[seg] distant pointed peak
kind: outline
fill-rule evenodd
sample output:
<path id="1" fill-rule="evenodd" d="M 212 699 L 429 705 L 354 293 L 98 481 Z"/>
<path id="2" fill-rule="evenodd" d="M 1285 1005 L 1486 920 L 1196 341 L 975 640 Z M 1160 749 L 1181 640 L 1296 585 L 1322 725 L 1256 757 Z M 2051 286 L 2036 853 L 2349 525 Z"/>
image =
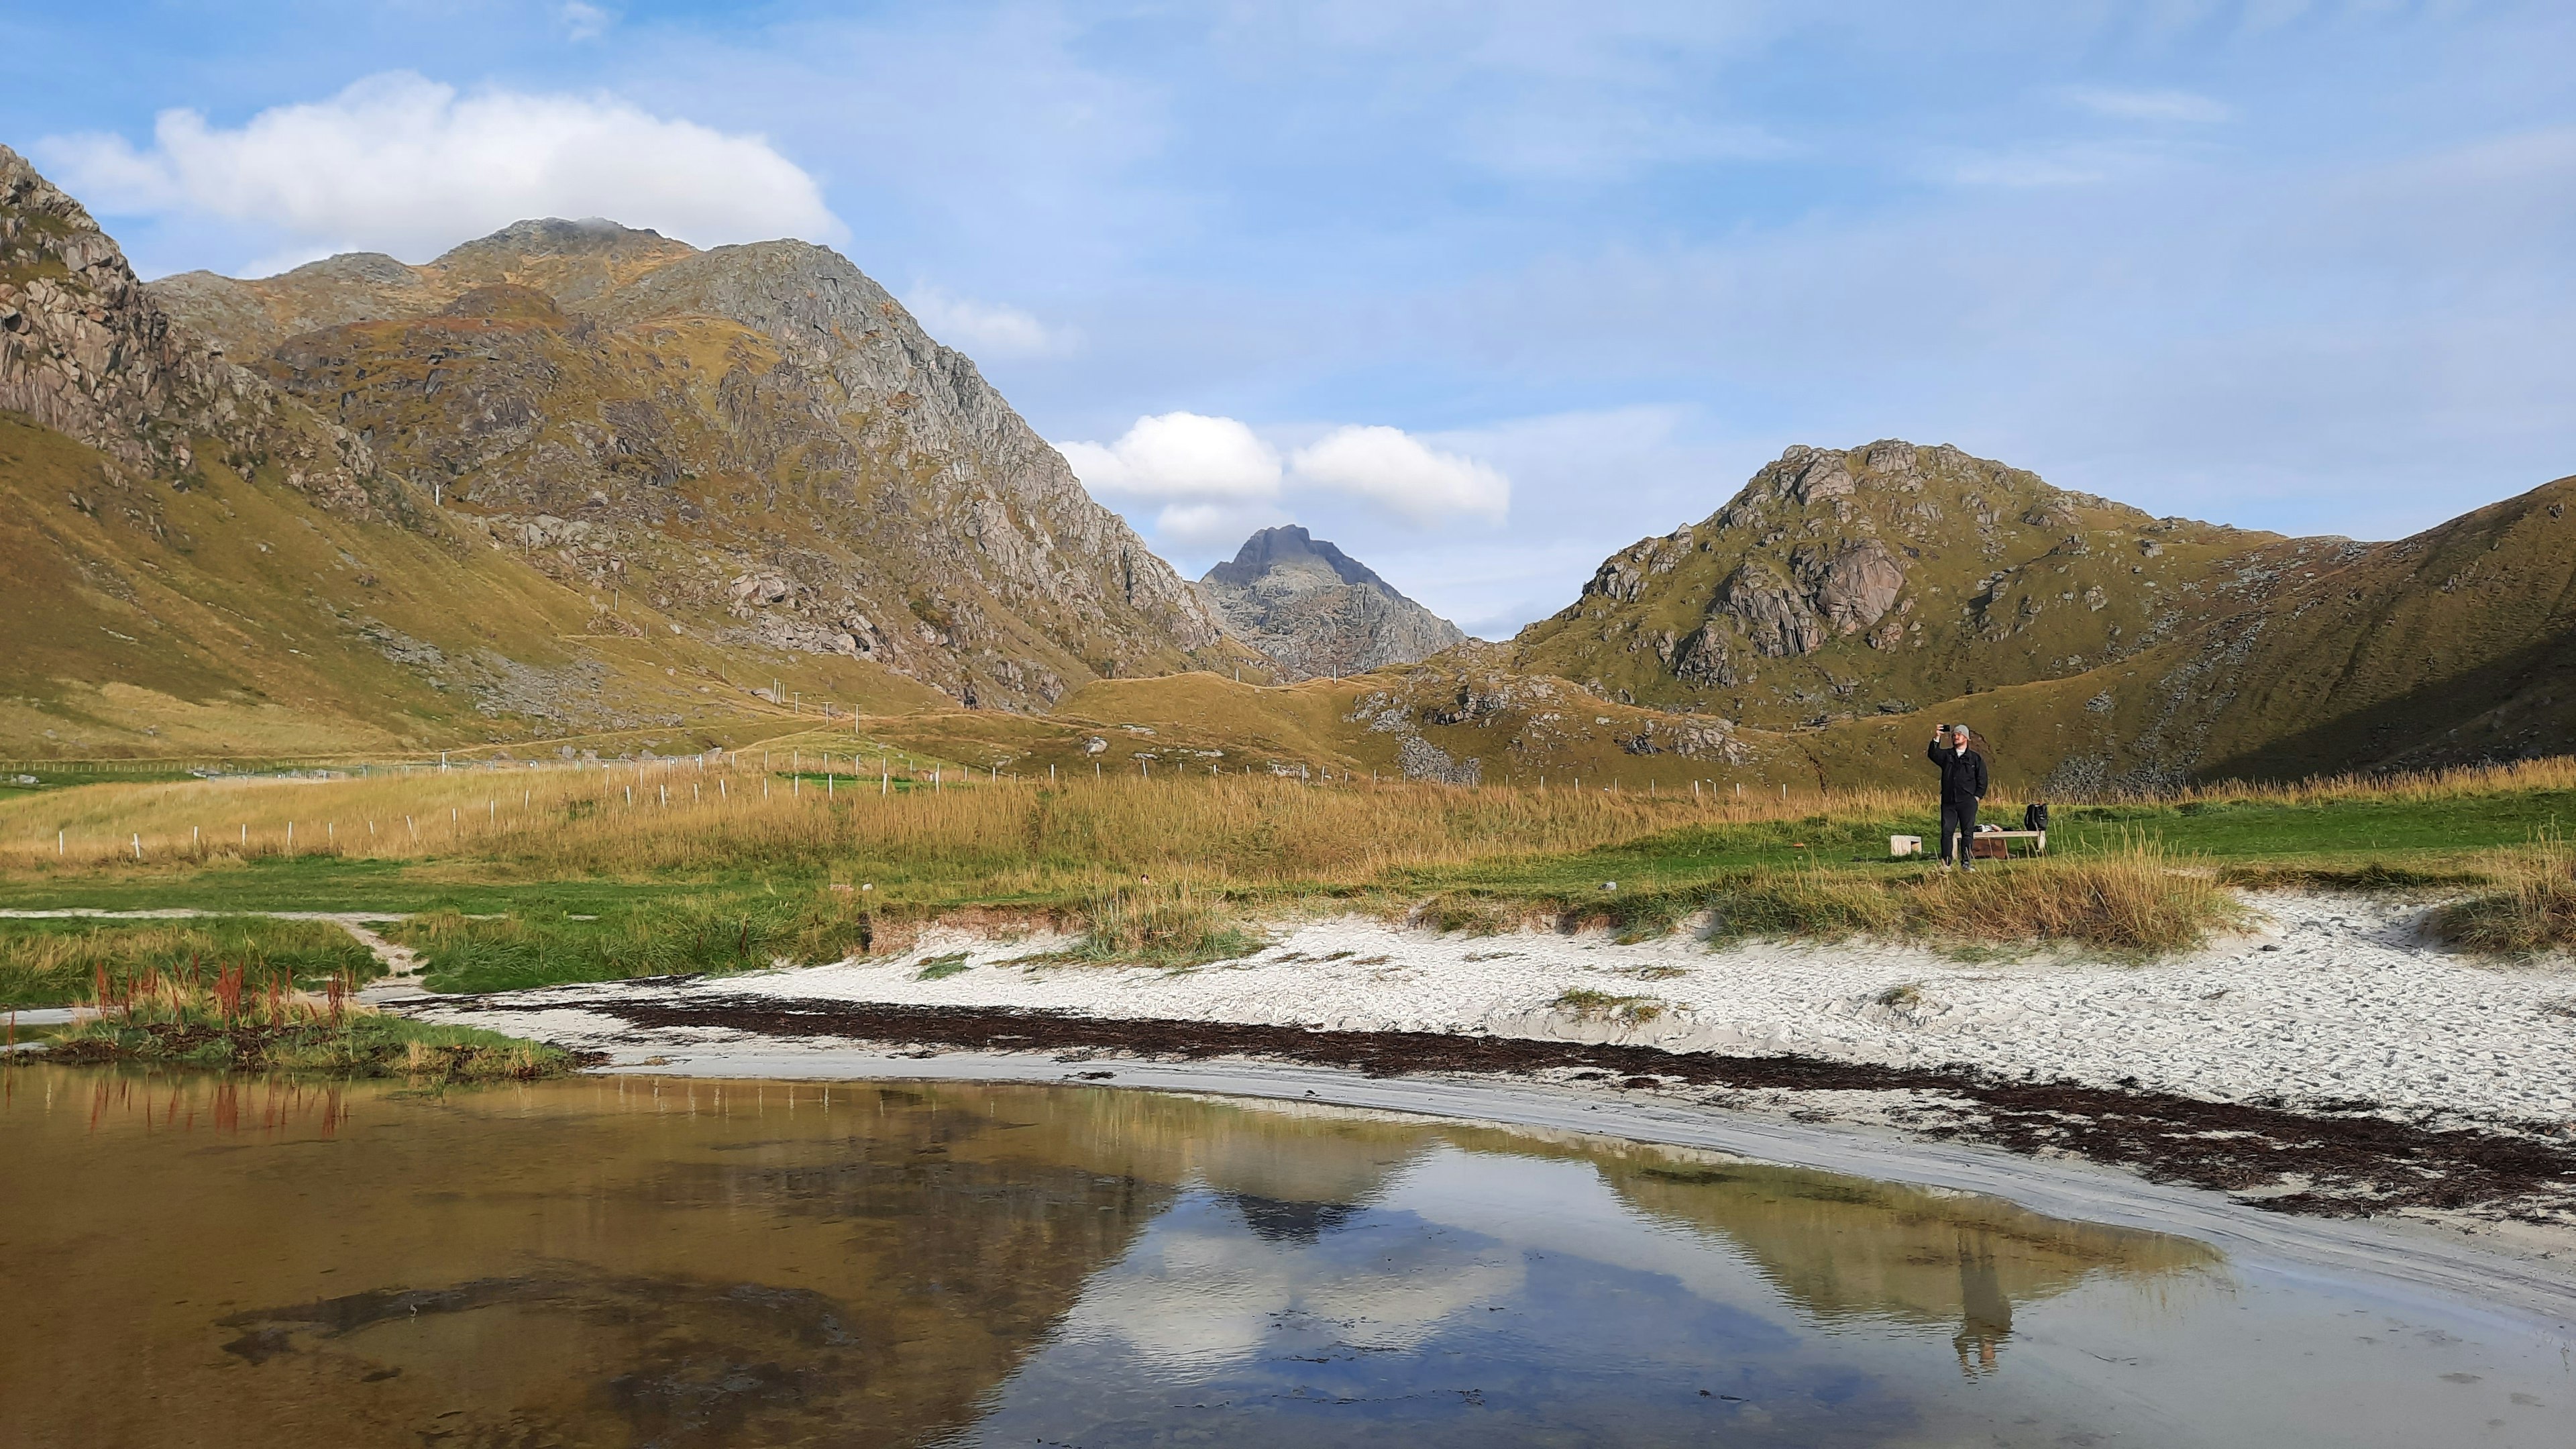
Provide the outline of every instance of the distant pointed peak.
<path id="1" fill-rule="evenodd" d="M 1232 561 L 1219 565 L 1206 576 L 1209 581 L 1245 585 L 1278 565 L 1309 558 L 1325 563 L 1346 584 L 1372 583 L 1392 594 L 1396 591 L 1370 569 L 1354 560 L 1329 541 L 1315 540 L 1307 528 L 1292 523 L 1261 529 L 1250 536 Z"/>

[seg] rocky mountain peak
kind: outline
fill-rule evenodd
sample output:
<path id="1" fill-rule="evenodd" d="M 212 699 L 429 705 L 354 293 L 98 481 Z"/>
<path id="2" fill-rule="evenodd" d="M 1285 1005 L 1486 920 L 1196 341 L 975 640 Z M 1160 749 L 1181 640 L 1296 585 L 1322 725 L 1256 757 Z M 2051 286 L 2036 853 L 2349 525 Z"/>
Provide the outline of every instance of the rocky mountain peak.
<path id="1" fill-rule="evenodd" d="M 2034 473 L 1943 446 L 1884 439 L 1849 449 L 1791 446 L 1705 520 L 1632 545 L 1605 560 L 1574 603 L 1516 640 L 1521 664 L 1585 682 L 1614 697 L 1715 711 L 1770 727 L 1821 724 L 1989 687 L 2070 675 L 2134 652 L 2180 620 L 2190 585 L 2214 555 L 2258 544 L 2269 537 L 2168 518 L 2051 485 Z"/>
<path id="2" fill-rule="evenodd" d="M 1291 524 L 1262 529 L 1251 535 L 1233 560 L 1215 566 L 1202 582 L 1235 586 L 1250 586 L 1266 573 L 1303 567 L 1329 573 L 1342 584 L 1373 584 L 1391 594 L 1396 592 L 1371 570 L 1354 560 L 1331 543 L 1315 541 L 1305 527 Z"/>
<path id="3" fill-rule="evenodd" d="M 503 282 L 542 290 L 570 311 L 602 300 L 642 276 L 699 253 L 695 248 L 648 229 L 629 228 L 600 218 L 573 221 L 549 218 L 519 221 L 486 236 L 454 247 L 420 270 L 438 290 L 447 293 Z"/>
<path id="4" fill-rule="evenodd" d="M 1317 540 L 1301 525 L 1266 528 L 1250 536 L 1235 558 L 1212 569 L 1200 581 L 1234 637 L 1268 655 L 1295 678 L 1362 673 L 1389 665 L 1413 663 L 1467 641 L 1462 631 L 1410 599 L 1328 541 Z"/>

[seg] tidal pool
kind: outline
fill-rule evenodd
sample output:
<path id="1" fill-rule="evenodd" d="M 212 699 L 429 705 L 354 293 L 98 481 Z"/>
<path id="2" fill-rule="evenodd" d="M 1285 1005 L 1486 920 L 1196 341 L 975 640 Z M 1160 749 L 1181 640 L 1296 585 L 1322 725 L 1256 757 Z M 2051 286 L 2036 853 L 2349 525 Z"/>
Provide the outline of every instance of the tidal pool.
<path id="1" fill-rule="evenodd" d="M 2535 1445 L 2576 1445 L 2576 1378 L 2561 1340 L 2504 1314 L 2310 1274 L 2251 1273 L 2195 1240 L 2048 1218 L 2000 1202 L 1678 1149 L 1310 1106 L 1071 1086 L 594 1079 L 445 1093 L 20 1066 L 0 1075 L 0 1444 L 60 1446 L 1039 1445 Z"/>

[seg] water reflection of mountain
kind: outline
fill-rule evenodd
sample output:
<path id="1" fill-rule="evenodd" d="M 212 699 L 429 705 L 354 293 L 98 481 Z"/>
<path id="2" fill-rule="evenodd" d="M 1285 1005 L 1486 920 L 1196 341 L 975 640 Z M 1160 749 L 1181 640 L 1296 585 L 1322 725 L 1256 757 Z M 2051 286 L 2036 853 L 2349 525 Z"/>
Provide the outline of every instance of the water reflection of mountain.
<path id="1" fill-rule="evenodd" d="M 0 1317 L 0 1395 L 39 1444 L 151 1442 L 278 1446 L 387 1442 L 705 1445 L 814 1439 L 859 1446 L 932 1440 L 973 1423 L 1042 1342 L 1097 1329 L 1175 1363 L 1257 1345 L 1289 1298 L 1368 1354 L 1399 1354 L 1524 1289 L 1520 1259 L 1432 1230 L 1394 1256 L 1366 1230 L 1371 1211 L 1430 1166 L 1492 1153 L 1589 1169 L 1629 1211 L 1724 1243 L 1806 1315 L 1957 1327 L 1963 1361 L 1977 1366 L 2011 1328 L 2013 1308 L 2099 1273 L 2155 1273 L 2205 1260 L 2196 1244 L 2040 1218 L 1996 1203 L 1653 1149 L 1281 1104 L 1022 1086 L 581 1081 L 425 1097 L 208 1078 L 127 1077 L 20 1069 L 0 1110 L 0 1211 L 13 1309 Z"/>
<path id="2" fill-rule="evenodd" d="M 805 1086 L 586 1081 L 405 1100 L 366 1085 L 329 1092 L 210 1078 L 146 1079 L 22 1072 L 0 1123 L 12 1167 L 0 1180 L 14 1303 L 0 1323 L 0 1399 L 47 1444 L 189 1442 L 280 1446 L 391 1442 L 719 1444 L 827 1437 L 850 1445 L 909 1443 L 972 1419 L 974 1405 L 1067 1310 L 1090 1271 L 1115 1257 L 1175 1191 L 1155 1152 L 1109 1148 L 1128 1137 L 1102 1094 L 939 1093 Z M 155 1393 L 128 1393 L 134 1365 L 151 1364 Z"/>
<path id="3" fill-rule="evenodd" d="M 1313 1245 L 1325 1234 L 1342 1227 L 1361 1211 L 1353 1204 L 1285 1200 L 1246 1194 L 1230 1194 L 1225 1197 L 1241 1217 L 1246 1228 L 1257 1237 L 1268 1242 Z"/>
<path id="4" fill-rule="evenodd" d="M 1985 1332 L 2009 1329 L 2012 1305 L 2055 1296 L 2097 1272 L 2143 1277 L 2211 1264 L 2217 1254 L 2191 1239 L 2046 1217 L 1999 1200 L 1746 1162 L 1699 1162 L 1641 1154 L 1601 1160 L 1603 1178 L 1637 1210 L 1720 1236 L 1746 1254 L 1784 1295 L 1823 1322 L 1868 1315 L 1923 1326 L 1970 1323 Z"/>

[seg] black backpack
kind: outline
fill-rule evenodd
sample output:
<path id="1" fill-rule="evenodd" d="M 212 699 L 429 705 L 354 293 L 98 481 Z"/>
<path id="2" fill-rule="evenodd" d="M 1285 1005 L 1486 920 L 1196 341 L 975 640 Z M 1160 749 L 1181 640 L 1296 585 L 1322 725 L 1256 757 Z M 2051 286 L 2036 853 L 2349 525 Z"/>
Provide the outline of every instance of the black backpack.
<path id="1" fill-rule="evenodd" d="M 2030 803 L 2025 808 L 2023 820 L 2023 828 L 2028 831 L 2043 832 L 2048 829 L 2048 806 L 2044 803 Z"/>

